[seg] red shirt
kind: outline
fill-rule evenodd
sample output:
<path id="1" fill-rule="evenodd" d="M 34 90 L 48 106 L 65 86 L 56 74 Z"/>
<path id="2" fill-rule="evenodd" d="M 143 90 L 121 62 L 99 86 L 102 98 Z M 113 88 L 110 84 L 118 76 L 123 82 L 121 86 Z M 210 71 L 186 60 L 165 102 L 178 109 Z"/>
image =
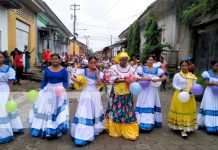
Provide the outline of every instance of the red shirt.
<path id="1" fill-rule="evenodd" d="M 24 67 L 23 60 L 23 56 L 19 55 L 16 55 L 14 61 L 15 59 L 15 63 L 16 67 Z"/>
<path id="2" fill-rule="evenodd" d="M 47 52 L 43 52 L 42 55 L 42 60 L 45 61 L 47 60 L 46 56 L 47 58 Z"/>

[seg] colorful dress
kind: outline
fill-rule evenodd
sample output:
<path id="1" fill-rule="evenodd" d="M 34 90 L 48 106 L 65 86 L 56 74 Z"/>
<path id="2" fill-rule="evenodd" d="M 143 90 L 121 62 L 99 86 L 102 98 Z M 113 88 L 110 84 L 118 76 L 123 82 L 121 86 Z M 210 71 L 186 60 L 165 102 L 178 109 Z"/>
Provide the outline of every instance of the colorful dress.
<path id="1" fill-rule="evenodd" d="M 6 110 L 5 106 L 8 100 L 9 96 L 10 89 L 9 88 L 8 82 L 12 80 L 15 80 L 15 71 L 9 66 L 5 65 L 1 68 L 0 69 L 0 144 L 6 143 L 12 141 L 13 141 L 14 138 L 13 133 L 23 133 L 23 130 L 19 115 L 17 111 L 9 113 Z"/>
<path id="2" fill-rule="evenodd" d="M 193 84 L 195 84 L 197 79 L 192 73 L 188 73 L 186 76 L 185 74 L 180 72 L 180 73 L 175 74 L 174 78 L 173 79 L 173 86 L 176 90 L 173 96 L 170 108 L 170 111 L 168 115 L 168 123 L 169 127 L 175 130 L 177 130 L 188 131 L 188 132 L 192 131 L 197 128 L 197 122 L 196 107 L 196 103 L 194 95 L 191 94 L 190 97 L 189 101 L 185 103 L 180 102 L 180 101 L 178 98 L 179 92 L 181 89 L 185 89 L 188 93 L 189 92 Z"/>
<path id="3" fill-rule="evenodd" d="M 139 135 L 138 125 L 136 117 L 134 108 L 133 97 L 129 90 L 127 83 L 123 82 L 125 83 L 114 83 L 110 96 L 111 98 L 110 106 L 108 108 L 106 112 L 106 127 L 108 130 L 110 136 L 115 137 L 124 137 L 125 139 L 132 140 L 136 140 Z M 137 77 L 136 73 L 135 75 L 135 70 L 130 66 L 125 67 L 127 68 L 123 68 L 118 64 L 116 65 L 111 66 L 110 70 L 112 78 L 113 81 L 118 78 L 119 79 L 131 77 Z"/>
<path id="4" fill-rule="evenodd" d="M 201 103 L 200 110 L 198 114 L 198 124 L 199 128 L 204 127 L 208 133 L 217 132 L 218 132 L 218 94 L 214 94 L 214 93 L 212 90 L 211 86 L 207 86 L 205 90 L 203 98 Z M 217 83 L 218 81 L 218 75 L 213 74 L 212 70 L 208 70 L 210 71 L 204 71 L 202 75 L 203 78 L 209 80 L 209 82 L 213 82 Z"/>
<path id="5" fill-rule="evenodd" d="M 162 126 L 162 117 L 160 100 L 158 90 L 158 88 L 154 87 L 151 84 L 147 87 L 142 89 L 141 93 L 138 96 L 137 102 L 136 105 L 136 114 L 140 130 L 149 130 L 151 131 L 155 127 L 161 128 Z M 160 77 L 160 78 L 164 75 L 164 71 L 162 69 L 158 68 L 153 68 L 152 70 L 148 70 L 146 66 L 143 66 L 141 70 L 142 77 L 152 78 L 155 77 Z"/>
<path id="6" fill-rule="evenodd" d="M 56 92 L 57 88 L 62 87 L 66 89 L 68 85 L 68 74 L 65 68 L 64 68 L 58 72 L 54 72 L 52 71 L 48 68 L 46 68 L 44 74 L 44 78 L 42 82 L 40 87 L 41 89 L 37 100 L 33 105 L 28 118 L 28 122 L 30 130 L 30 135 L 34 137 L 39 137 L 43 138 L 48 137 L 59 137 L 63 134 L 61 133 L 66 133 L 66 132 L 69 127 L 69 111 L 66 92 L 64 90 L 60 96 Z"/>
<path id="7" fill-rule="evenodd" d="M 71 135 L 74 141 L 75 145 L 81 146 L 85 146 L 86 145 L 90 142 L 94 140 L 94 138 L 98 135 L 105 129 L 104 120 L 104 114 L 102 102 L 101 95 L 98 89 L 97 88 L 97 78 L 95 74 L 93 74 L 89 73 L 88 68 L 84 68 L 86 69 L 78 69 L 76 73 L 76 76 L 81 75 L 85 75 L 87 79 L 87 84 L 85 88 L 81 91 L 81 95 L 79 101 L 76 113 L 73 120 L 71 127 Z M 99 71 L 99 75 L 102 80 L 103 78 L 103 73 Z"/>

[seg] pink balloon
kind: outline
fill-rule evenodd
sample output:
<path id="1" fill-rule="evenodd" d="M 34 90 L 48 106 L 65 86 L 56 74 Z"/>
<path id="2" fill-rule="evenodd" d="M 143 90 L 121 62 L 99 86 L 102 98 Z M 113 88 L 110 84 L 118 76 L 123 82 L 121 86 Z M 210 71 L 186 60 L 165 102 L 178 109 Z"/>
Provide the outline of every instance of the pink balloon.
<path id="1" fill-rule="evenodd" d="M 58 86 L 57 88 L 56 86 L 55 92 L 57 96 L 61 96 L 62 94 L 65 90 L 62 86 Z"/>

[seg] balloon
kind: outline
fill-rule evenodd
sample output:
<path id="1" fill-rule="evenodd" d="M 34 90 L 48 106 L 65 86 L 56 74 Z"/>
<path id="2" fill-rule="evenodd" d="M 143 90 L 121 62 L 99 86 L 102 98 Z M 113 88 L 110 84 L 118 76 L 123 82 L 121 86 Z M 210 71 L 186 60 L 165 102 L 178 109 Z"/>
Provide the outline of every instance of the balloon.
<path id="1" fill-rule="evenodd" d="M 139 81 L 139 85 L 140 84 L 142 88 L 145 88 L 149 86 L 150 85 L 150 81 L 144 80 L 143 81 Z"/>
<path id="2" fill-rule="evenodd" d="M 7 102 L 5 108 L 6 106 L 6 111 L 9 112 L 14 112 L 17 108 L 17 104 L 12 100 L 10 100 Z"/>
<path id="3" fill-rule="evenodd" d="M 156 82 L 151 82 L 151 84 L 152 86 L 157 88 L 161 86 L 162 82 L 160 81 Z M 154 77 L 151 79 L 161 79 L 158 77 Z"/>
<path id="4" fill-rule="evenodd" d="M 190 92 L 194 95 L 201 95 L 202 94 L 204 90 L 203 86 L 202 86 L 199 84 L 194 84 L 190 90 Z"/>
<path id="5" fill-rule="evenodd" d="M 134 82 L 130 84 L 130 92 L 135 95 L 139 95 L 142 89 L 141 85 L 139 83 L 135 82 Z"/>
<path id="6" fill-rule="evenodd" d="M 55 93 L 57 96 L 61 96 L 62 94 L 65 90 L 63 86 L 59 86 L 55 88 Z"/>
<path id="7" fill-rule="evenodd" d="M 74 82 L 74 86 L 76 90 L 80 90 L 85 88 L 87 83 L 87 80 L 85 76 L 81 75 L 79 76 L 77 76 L 75 80 L 78 81 L 79 81 L 83 84 L 80 85 L 76 82 Z"/>
<path id="8" fill-rule="evenodd" d="M 38 96 L 38 91 L 36 90 L 31 90 L 27 93 L 27 97 L 29 101 L 34 102 L 37 100 Z"/>
<path id="9" fill-rule="evenodd" d="M 99 69 L 100 69 L 100 65 L 98 64 L 95 66 Z"/>
<path id="10" fill-rule="evenodd" d="M 102 64 L 100 64 L 100 68 L 102 68 L 103 70 L 104 66 L 103 64 Z"/>
<path id="11" fill-rule="evenodd" d="M 179 93 L 178 98 L 180 102 L 184 103 L 188 102 L 190 98 L 190 94 L 188 92 L 184 91 L 183 91 Z"/>
<path id="12" fill-rule="evenodd" d="M 212 90 L 215 95 L 218 95 L 218 86 L 212 86 Z"/>

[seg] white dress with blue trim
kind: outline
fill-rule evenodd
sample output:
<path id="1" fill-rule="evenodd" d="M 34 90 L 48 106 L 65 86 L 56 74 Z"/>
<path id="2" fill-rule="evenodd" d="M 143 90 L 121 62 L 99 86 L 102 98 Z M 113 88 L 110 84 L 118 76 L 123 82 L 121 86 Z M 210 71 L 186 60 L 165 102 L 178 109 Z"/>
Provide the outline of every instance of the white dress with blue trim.
<path id="1" fill-rule="evenodd" d="M 69 127 L 69 111 L 67 97 L 66 92 L 63 92 L 61 96 L 56 95 L 55 89 L 58 87 L 62 86 L 66 89 L 68 85 L 68 74 L 65 68 L 64 68 L 58 72 L 53 72 L 48 68 L 46 68 L 44 74 L 44 78 L 42 82 L 40 87 L 41 89 L 37 100 L 33 105 L 28 118 L 28 125 L 30 129 L 30 135 L 34 137 L 39 137 L 43 138 L 48 137 L 58 137 L 62 135 L 64 133 L 66 133 Z"/>
<path id="2" fill-rule="evenodd" d="M 86 69 L 81 69 L 77 70 L 76 75 L 85 75 L 87 79 L 87 86 L 81 91 L 81 95 L 79 101 L 76 113 L 72 123 L 71 130 L 71 135 L 75 144 L 79 146 L 84 146 L 88 144 L 89 142 L 94 140 L 95 136 L 99 135 L 105 128 L 104 118 L 104 114 L 102 102 L 101 95 L 97 88 L 97 83 L 96 76 L 95 74 L 91 74 L 88 72 L 88 68 L 84 68 Z M 100 78 L 103 79 L 103 73 L 99 71 Z"/>
<path id="3" fill-rule="evenodd" d="M 205 128 L 208 133 L 218 132 L 218 95 L 215 95 L 212 90 L 211 86 L 207 86 L 205 90 L 198 115 L 198 120 L 197 118 L 199 128 Z M 202 75 L 203 78 L 209 80 L 209 82 L 218 82 L 218 75 L 212 74 L 214 73 L 210 70 L 208 71 L 204 71 Z"/>
<path id="4" fill-rule="evenodd" d="M 21 123 L 20 118 L 17 111 L 10 113 L 7 112 L 5 108 L 5 106 L 8 100 L 10 91 L 8 82 L 11 80 L 15 80 L 15 71 L 10 66 L 4 65 L 3 68 L 0 68 L 0 144 L 6 143 L 12 141 L 13 141 L 14 138 L 13 133 L 23 133 L 23 128 Z"/>
<path id="5" fill-rule="evenodd" d="M 141 93 L 138 96 L 135 112 L 136 112 L 137 120 L 139 125 L 139 129 L 142 130 L 153 130 L 154 127 L 162 128 L 162 117 L 160 100 L 158 90 L 158 88 L 153 87 L 151 84 L 147 87 L 142 89 Z M 153 70 L 148 70 L 146 66 L 143 66 L 140 72 L 141 75 L 142 73 L 142 77 L 151 77 L 149 78 L 157 77 L 161 77 L 164 73 L 164 71 L 162 69 L 158 68 L 153 68 Z"/>

